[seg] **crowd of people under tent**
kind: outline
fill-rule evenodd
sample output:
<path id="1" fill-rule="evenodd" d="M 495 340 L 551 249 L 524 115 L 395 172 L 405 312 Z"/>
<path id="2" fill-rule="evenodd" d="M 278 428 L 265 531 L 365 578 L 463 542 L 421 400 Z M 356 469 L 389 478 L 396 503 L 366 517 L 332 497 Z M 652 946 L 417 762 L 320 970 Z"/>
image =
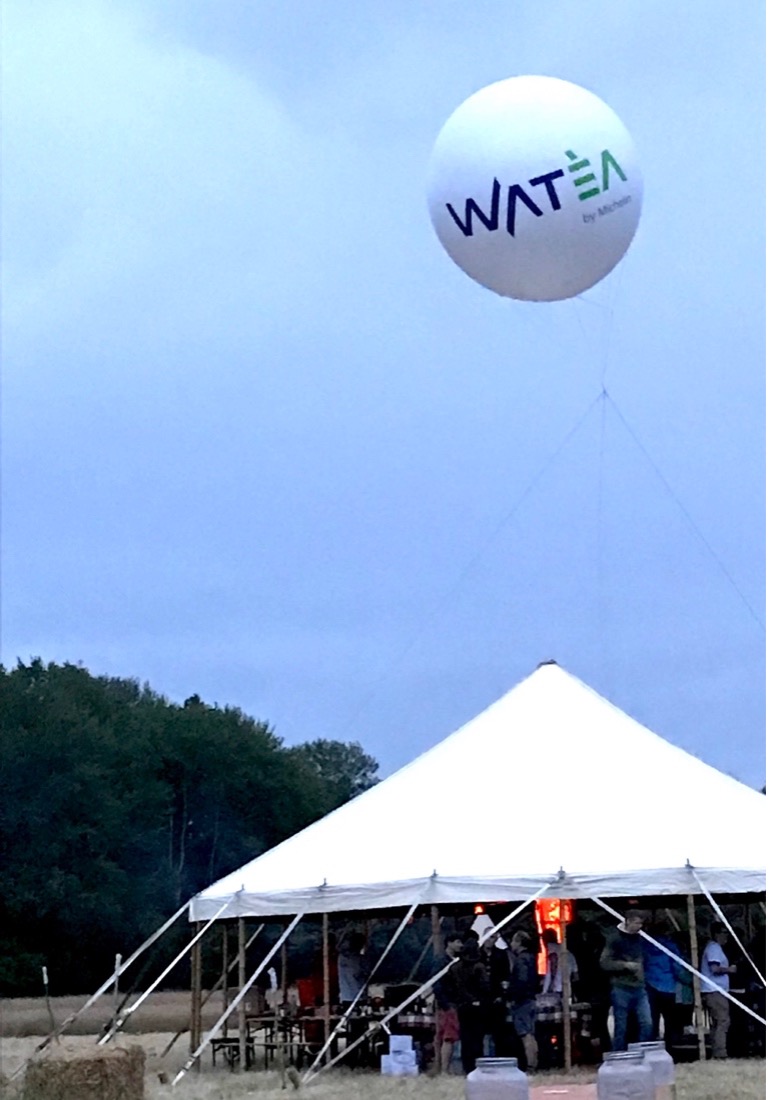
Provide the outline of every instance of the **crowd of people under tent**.
<path id="1" fill-rule="evenodd" d="M 661 1038 L 676 1060 L 680 1057 L 686 1033 L 692 1036 L 694 1004 L 693 975 L 676 960 L 690 961 L 689 933 L 673 929 L 664 920 L 647 923 L 641 910 L 629 909 L 621 923 L 606 936 L 596 922 L 580 922 L 567 928 L 567 949 L 563 954 L 556 930 L 547 927 L 539 936 L 534 930 L 506 928 L 486 939 L 475 930 L 453 931 L 444 937 L 445 960 L 454 964 L 433 986 L 431 1060 L 434 1072 L 449 1072 L 459 1056 L 464 1074 L 472 1071 L 481 1056 L 517 1057 L 522 1068 L 533 1070 L 559 1059 L 561 1025 L 551 1028 L 550 1042 L 544 1046 L 536 1018 L 543 1005 L 561 1006 L 566 959 L 571 1000 L 589 1006 L 589 1057 L 599 1061 L 603 1051 L 627 1049 L 629 1042 Z M 738 970 L 741 983 L 765 994 L 753 969 L 729 958 L 725 951 L 730 936 L 724 924 L 714 923 L 699 955 L 703 1007 L 707 1010 L 709 1056 L 718 1059 L 728 1057 L 727 1036 L 736 1011 L 722 993 L 729 990 Z M 365 997 L 369 974 L 376 961 L 361 930 L 351 929 L 343 934 L 332 957 L 331 997 L 343 1013 L 355 1005 L 349 1035 L 363 1034 L 366 1024 Z M 750 953 L 761 973 L 765 973 L 764 929 L 751 940 Z M 359 1048 L 347 1064 L 362 1065 L 366 1048 Z M 669 954 L 638 935 L 643 927 Z M 541 949 L 546 963 L 539 973 L 536 956 Z M 317 1004 L 321 1004 L 321 988 L 317 980 Z"/>

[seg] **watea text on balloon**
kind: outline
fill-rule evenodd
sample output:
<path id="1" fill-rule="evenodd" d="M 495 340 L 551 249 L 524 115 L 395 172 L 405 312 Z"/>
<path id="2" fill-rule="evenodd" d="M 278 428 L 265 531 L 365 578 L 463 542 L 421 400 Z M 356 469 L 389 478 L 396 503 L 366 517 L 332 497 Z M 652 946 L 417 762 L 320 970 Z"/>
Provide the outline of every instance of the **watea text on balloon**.
<path id="1" fill-rule="evenodd" d="M 552 211 L 562 210 L 561 198 L 556 187 L 556 181 L 563 179 L 568 175 L 560 168 L 531 178 L 527 181 L 530 189 L 538 189 L 534 198 L 520 182 L 510 185 L 507 190 L 506 231 L 515 238 L 517 206 L 523 205 L 534 216 L 541 217 L 545 212 L 546 199 Z M 627 177 L 620 165 L 607 149 L 601 152 L 601 184 L 595 173 L 585 170 L 590 168 L 590 161 L 586 158 L 581 159 L 571 150 L 565 150 L 569 162 L 567 170 L 581 202 L 594 197 L 608 190 L 612 182 L 618 182 L 610 176 L 611 170 L 620 181 L 627 182 Z M 500 226 L 500 210 L 502 185 L 495 176 L 492 185 L 489 213 L 485 212 L 471 196 L 465 199 L 464 218 L 459 215 L 450 202 L 445 205 L 455 224 L 467 238 L 474 234 L 474 218 L 489 231 L 496 231 Z M 609 213 L 631 199 L 628 195 L 623 199 L 599 208 L 599 214 Z M 538 205 L 535 198 L 540 201 L 545 209 Z"/>

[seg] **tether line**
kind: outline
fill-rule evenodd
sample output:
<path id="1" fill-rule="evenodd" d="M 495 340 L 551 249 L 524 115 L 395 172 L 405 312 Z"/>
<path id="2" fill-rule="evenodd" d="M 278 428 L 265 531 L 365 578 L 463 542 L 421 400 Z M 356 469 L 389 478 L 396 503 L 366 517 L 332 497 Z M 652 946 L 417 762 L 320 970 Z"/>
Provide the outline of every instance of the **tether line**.
<path id="1" fill-rule="evenodd" d="M 603 388 L 593 399 L 566 434 L 556 449 L 539 469 L 478 550 L 462 569 L 456 581 L 424 619 L 424 628 L 416 635 L 410 641 L 382 674 L 346 725 L 345 730 L 351 728 L 376 696 L 390 670 L 399 667 L 421 639 L 425 636 L 427 628 L 432 626 L 459 589 L 525 502 L 550 468 L 560 456 L 596 407 L 607 396 Z"/>
<path id="2" fill-rule="evenodd" d="M 726 579 L 764 634 L 765 625 L 748 600 L 709 542 L 700 530 L 692 517 L 676 494 L 668 481 L 624 416 L 612 396 L 604 391 L 608 400 L 621 423 L 646 459 L 662 484 L 675 503 L 688 524 L 706 549 Z"/>

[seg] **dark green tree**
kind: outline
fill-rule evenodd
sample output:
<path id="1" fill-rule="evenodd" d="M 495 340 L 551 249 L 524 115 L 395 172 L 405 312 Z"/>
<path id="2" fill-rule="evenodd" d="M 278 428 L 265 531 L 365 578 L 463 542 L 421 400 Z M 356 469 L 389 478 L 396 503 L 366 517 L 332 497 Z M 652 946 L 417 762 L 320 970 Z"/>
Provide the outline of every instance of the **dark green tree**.
<path id="1" fill-rule="evenodd" d="M 378 762 L 368 755 L 358 743 L 346 743 L 334 740 L 319 739 L 298 746 L 290 751 L 293 760 L 312 771 L 323 783 L 331 800 L 328 810 L 335 808 L 362 793 L 377 783 Z"/>
<path id="2" fill-rule="evenodd" d="M 81 666 L 46 664 L 37 659 L 9 670 L 0 667 L 0 992 L 13 995 L 40 991 L 40 966 L 46 963 L 58 993 L 93 989 L 110 970 L 116 952 L 128 953 L 193 893 L 296 832 L 373 781 L 377 764 L 358 747 L 323 741 L 287 750 L 269 726 L 234 709 L 208 705 L 194 695 L 181 707 L 133 680 L 93 676 Z"/>

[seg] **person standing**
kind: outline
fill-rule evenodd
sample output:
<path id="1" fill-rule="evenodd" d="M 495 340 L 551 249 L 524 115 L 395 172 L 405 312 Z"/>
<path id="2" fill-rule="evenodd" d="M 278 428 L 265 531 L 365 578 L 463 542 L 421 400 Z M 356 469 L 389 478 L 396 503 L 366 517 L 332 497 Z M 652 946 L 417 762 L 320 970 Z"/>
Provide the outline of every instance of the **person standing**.
<path id="1" fill-rule="evenodd" d="M 436 1007 L 435 1064 L 437 1073 L 448 1073 L 455 1044 L 460 1038 L 458 1011 L 458 992 L 456 974 L 457 963 L 434 985 Z M 458 959 L 463 946 L 461 933 L 450 933 L 445 940 L 446 961 Z"/>
<path id="2" fill-rule="evenodd" d="M 339 943 L 337 964 L 338 970 L 339 998 L 342 1008 L 346 1009 L 352 1002 L 358 998 L 364 987 L 367 975 L 367 964 L 364 955 L 364 949 L 366 945 L 366 937 L 361 931 L 352 931 Z"/>
<path id="3" fill-rule="evenodd" d="M 660 1037 L 660 1024 L 663 1020 L 664 1038 L 667 1050 L 672 1054 L 672 1048 L 678 1038 L 678 1024 L 676 1004 L 676 990 L 678 977 L 683 968 L 677 965 L 674 959 L 654 945 L 643 940 L 645 981 L 652 1021 L 652 1038 L 656 1040 Z M 679 955 L 679 949 L 669 935 L 667 925 L 662 921 L 658 921 L 650 928 L 650 933 L 661 946 L 667 948 L 673 955 Z"/>
<path id="4" fill-rule="evenodd" d="M 712 1055 L 713 1059 L 725 1059 L 727 1055 L 727 1036 L 730 1024 L 730 1005 L 724 993 L 729 992 L 730 975 L 736 973 L 736 966 L 730 964 L 724 950 L 728 937 L 728 931 L 724 924 L 716 922 L 711 925 L 711 938 L 706 945 L 703 952 L 700 971 L 703 1001 L 709 1013 L 711 1024 L 710 1032 Z"/>
<path id="5" fill-rule="evenodd" d="M 557 933 L 553 928 L 546 928 L 542 934 L 542 940 L 546 953 L 546 972 L 544 978 L 542 992 L 546 993 L 561 994 L 563 987 L 561 956 L 561 949 Z M 567 950 L 567 965 L 572 990 L 579 978 L 578 965 L 574 954 Z"/>
<path id="6" fill-rule="evenodd" d="M 600 958 L 601 967 L 610 975 L 610 994 L 614 1023 L 612 1051 L 624 1051 L 627 1047 L 627 1036 L 629 1017 L 636 1019 L 639 1041 L 649 1041 L 652 1037 L 652 1019 L 645 985 L 643 940 L 639 934 L 644 924 L 643 913 L 630 908 L 614 934 L 609 937 Z"/>
<path id="7" fill-rule="evenodd" d="M 483 1048 L 489 987 L 486 966 L 482 960 L 477 938 L 468 938 L 464 943 L 456 966 L 457 998 L 457 1010 L 459 1023 L 462 1067 L 466 1075 L 475 1070 L 477 1059 L 483 1056 Z"/>
<path id="8" fill-rule="evenodd" d="M 523 1047 L 527 1071 L 534 1071 L 538 1064 L 538 1044 L 535 1036 L 536 1018 L 536 998 L 540 985 L 535 957 L 531 949 L 532 940 L 527 932 L 520 930 L 512 935 L 510 951 L 511 973 L 508 992 L 513 1029 L 520 1040 Z"/>
<path id="9" fill-rule="evenodd" d="M 498 936 L 490 936 L 480 946 L 481 957 L 486 967 L 488 988 L 487 997 L 484 1013 L 485 1019 L 484 1029 L 485 1039 L 490 1045 L 490 1056 L 505 1057 L 514 1055 L 513 1041 L 507 1019 L 507 999 L 510 982 L 510 964 L 507 946 L 501 938 L 502 947 L 497 946 Z"/>

